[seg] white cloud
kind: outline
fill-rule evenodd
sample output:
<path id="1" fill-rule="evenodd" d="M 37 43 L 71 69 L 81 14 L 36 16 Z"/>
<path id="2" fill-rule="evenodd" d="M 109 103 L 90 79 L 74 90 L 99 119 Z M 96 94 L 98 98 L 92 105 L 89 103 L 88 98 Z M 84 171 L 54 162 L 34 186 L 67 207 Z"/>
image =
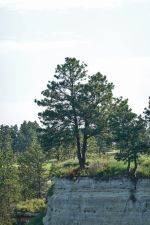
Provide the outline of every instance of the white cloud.
<path id="1" fill-rule="evenodd" d="M 59 9 L 78 8 L 82 8 L 86 9 L 91 8 L 106 8 L 115 7 L 119 6 L 123 4 L 137 3 L 142 2 L 140 3 L 148 2 L 148 0 L 0 0 L 0 8 L 5 7 L 9 9 L 22 10 L 46 10 Z"/>

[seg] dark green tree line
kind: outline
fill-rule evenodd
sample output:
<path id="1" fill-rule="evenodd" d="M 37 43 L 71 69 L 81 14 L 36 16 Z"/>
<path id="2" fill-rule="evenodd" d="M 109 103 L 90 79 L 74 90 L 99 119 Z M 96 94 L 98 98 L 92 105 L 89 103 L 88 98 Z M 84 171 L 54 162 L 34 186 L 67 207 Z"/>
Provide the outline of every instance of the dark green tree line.
<path id="1" fill-rule="evenodd" d="M 15 163 L 13 151 L 11 145 L 11 135 L 10 130 L 8 126 L 3 126 L 3 124 L 0 128 L 0 225 L 12 225 L 13 219 L 12 221 L 13 215 L 13 211 L 15 207 L 16 202 L 19 200 L 20 194 L 20 189 L 18 173 Z"/>

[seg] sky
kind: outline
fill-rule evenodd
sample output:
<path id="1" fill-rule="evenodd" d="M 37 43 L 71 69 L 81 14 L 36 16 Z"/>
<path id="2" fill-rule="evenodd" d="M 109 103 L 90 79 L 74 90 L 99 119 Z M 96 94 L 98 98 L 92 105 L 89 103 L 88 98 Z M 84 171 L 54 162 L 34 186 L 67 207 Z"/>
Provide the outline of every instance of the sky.
<path id="1" fill-rule="evenodd" d="M 39 122 L 37 114 L 43 109 L 34 103 L 34 99 L 42 99 L 41 91 L 46 89 L 48 80 L 52 80 L 57 64 L 63 64 L 65 57 L 75 57 L 88 65 L 89 74 L 93 74 L 99 72 L 107 76 L 108 82 L 113 82 L 115 86 L 114 93 L 116 97 L 122 96 L 129 99 L 129 104 L 135 113 L 139 114 L 143 112 L 144 108 L 148 106 L 148 98 L 150 95 L 150 31 L 149 27 L 150 19 L 150 0 L 0 0 L 0 124 L 5 124 L 12 125 L 16 124 L 20 125 L 24 120 L 29 121 L 35 121 Z"/>

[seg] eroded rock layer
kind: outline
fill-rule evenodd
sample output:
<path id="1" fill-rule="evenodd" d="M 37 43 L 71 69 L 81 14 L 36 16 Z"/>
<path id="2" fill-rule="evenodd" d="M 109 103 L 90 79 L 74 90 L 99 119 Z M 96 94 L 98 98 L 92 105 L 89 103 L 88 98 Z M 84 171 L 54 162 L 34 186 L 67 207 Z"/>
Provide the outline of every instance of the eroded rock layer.
<path id="1" fill-rule="evenodd" d="M 135 184 L 128 179 L 114 179 L 107 181 L 98 180 L 86 178 L 80 178 L 75 181 L 70 181 L 66 179 L 56 179 L 55 182 L 54 194 L 48 199 L 48 204 L 47 213 L 44 219 L 44 225 L 150 225 L 150 179 L 140 180 Z"/>

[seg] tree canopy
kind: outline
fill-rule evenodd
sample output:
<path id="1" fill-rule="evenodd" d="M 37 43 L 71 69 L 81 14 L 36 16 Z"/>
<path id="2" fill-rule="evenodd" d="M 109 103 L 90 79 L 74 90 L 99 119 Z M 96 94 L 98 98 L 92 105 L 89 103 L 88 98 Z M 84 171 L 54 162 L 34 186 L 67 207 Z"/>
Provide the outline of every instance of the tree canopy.
<path id="1" fill-rule="evenodd" d="M 75 141 L 77 149 L 77 155 L 79 162 L 81 168 L 84 168 L 86 159 L 85 157 L 86 155 L 88 138 L 102 132 L 105 128 L 106 122 L 108 116 L 109 110 L 112 100 L 112 94 L 113 84 L 108 82 L 106 76 L 104 76 L 99 72 L 93 75 L 89 76 L 87 70 L 87 65 L 74 58 L 66 58 L 64 64 L 57 66 L 53 80 L 48 82 L 46 90 L 42 91 L 42 95 L 45 97 L 41 100 L 35 100 L 38 105 L 44 107 L 44 111 L 39 113 L 39 117 L 44 127 L 42 131 L 44 137 L 48 140 L 47 144 L 51 147 L 63 143 L 67 144 Z"/>
<path id="2" fill-rule="evenodd" d="M 113 133 L 114 141 L 117 145 L 117 147 L 119 151 L 116 155 L 116 159 L 118 160 L 122 160 L 128 163 L 128 164 L 127 168 L 128 172 L 132 172 L 133 175 L 135 175 L 138 165 L 138 158 L 139 158 L 141 154 L 147 153 L 148 149 L 148 146 L 146 140 L 146 123 L 142 116 L 137 116 L 137 114 L 133 113 L 131 108 L 129 108 L 128 101 L 127 99 L 123 101 L 122 97 L 115 100 L 115 101 L 110 119 L 111 128 Z M 131 162 L 134 162 L 134 167 L 131 171 L 130 165 L 131 167 Z"/>

